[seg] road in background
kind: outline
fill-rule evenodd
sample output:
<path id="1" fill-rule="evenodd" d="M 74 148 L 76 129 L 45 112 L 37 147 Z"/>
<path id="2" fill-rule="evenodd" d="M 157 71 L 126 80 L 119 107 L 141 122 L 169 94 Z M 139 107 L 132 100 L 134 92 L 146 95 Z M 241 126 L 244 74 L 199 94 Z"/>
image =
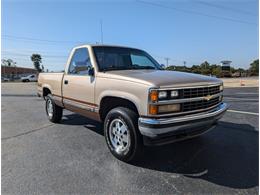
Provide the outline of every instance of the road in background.
<path id="1" fill-rule="evenodd" d="M 236 124 L 240 124 L 242 125 L 247 124 L 252 126 L 254 130 L 259 131 L 259 115 L 258 117 L 259 111 L 259 92 L 258 88 L 250 88 L 246 87 L 248 88 L 226 88 L 224 91 L 224 101 L 228 103 L 230 107 L 224 118 L 223 117 L 222 121 L 228 120 L 227 121 L 233 122 Z"/>
<path id="2" fill-rule="evenodd" d="M 163 146 L 146 148 L 142 161 L 134 164 L 127 164 L 119 161 L 112 156 L 107 148 L 103 135 L 102 125 L 73 113 L 66 111 L 61 124 L 53 124 L 47 121 L 44 106 L 44 101 L 36 96 L 36 83 L 3 83 L 2 88 L 2 193 L 17 194 L 41 193 L 48 194 L 55 193 L 66 194 L 70 193 L 91 194 L 131 193 L 140 194 L 154 193 L 159 194 L 175 194 L 200 193 L 211 194 L 215 193 L 224 194 L 237 193 L 258 194 L 258 147 L 259 131 L 258 116 L 250 113 L 258 113 L 258 88 L 233 88 L 225 90 L 225 101 L 229 103 L 231 110 L 250 112 L 246 114 L 235 112 L 227 112 L 214 130 L 194 139 Z"/>
<path id="3" fill-rule="evenodd" d="M 247 87 L 257 87 L 258 89 L 259 83 L 259 77 L 257 76 L 253 76 L 251 77 L 247 77 L 231 78 L 221 78 L 221 79 L 224 83 L 225 88 L 233 88 L 238 87 L 240 88 L 242 84 L 243 89 Z"/>

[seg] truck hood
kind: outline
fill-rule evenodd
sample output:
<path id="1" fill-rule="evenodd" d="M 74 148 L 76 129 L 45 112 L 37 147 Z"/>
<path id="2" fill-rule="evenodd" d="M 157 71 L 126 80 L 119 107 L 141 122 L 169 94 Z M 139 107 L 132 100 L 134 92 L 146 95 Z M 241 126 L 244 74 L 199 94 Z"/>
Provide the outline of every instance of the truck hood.
<path id="1" fill-rule="evenodd" d="M 187 73 L 175 71 L 155 70 L 121 70 L 119 71 L 109 71 L 102 73 L 98 74 L 99 76 L 114 79 L 123 80 L 127 80 L 132 82 L 136 82 L 156 87 L 166 87 L 164 88 L 171 87 L 191 86 L 202 85 L 206 85 L 218 83 L 222 83 L 222 81 L 218 79 L 213 77 L 205 76 L 198 74 Z"/>

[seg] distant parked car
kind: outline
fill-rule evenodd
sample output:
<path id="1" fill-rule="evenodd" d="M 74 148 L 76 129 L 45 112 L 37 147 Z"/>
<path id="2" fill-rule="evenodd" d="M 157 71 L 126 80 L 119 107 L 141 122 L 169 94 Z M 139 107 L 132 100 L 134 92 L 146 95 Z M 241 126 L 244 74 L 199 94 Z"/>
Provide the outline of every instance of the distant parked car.
<path id="1" fill-rule="evenodd" d="M 236 72 L 232 74 L 232 77 L 237 77 L 235 78 L 240 77 L 241 77 L 241 73 L 240 72 Z"/>
<path id="2" fill-rule="evenodd" d="M 11 79 L 16 80 L 20 80 L 21 78 L 21 76 L 13 76 L 13 78 Z"/>
<path id="3" fill-rule="evenodd" d="M 7 82 L 11 80 L 9 78 L 1 77 L 1 81 L 3 82 Z"/>
<path id="4" fill-rule="evenodd" d="M 37 82 L 37 78 L 36 75 L 29 75 L 25 77 L 21 77 L 21 81 L 24 82 Z"/>

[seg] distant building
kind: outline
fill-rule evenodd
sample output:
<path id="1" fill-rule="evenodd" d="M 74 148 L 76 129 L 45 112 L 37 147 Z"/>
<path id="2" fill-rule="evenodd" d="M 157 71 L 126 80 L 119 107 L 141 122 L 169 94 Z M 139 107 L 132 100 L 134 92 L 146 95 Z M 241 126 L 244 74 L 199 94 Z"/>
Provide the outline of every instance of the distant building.
<path id="1" fill-rule="evenodd" d="M 15 78 L 13 79 L 18 78 L 24 76 L 26 76 L 32 74 L 37 74 L 37 71 L 35 69 L 31 68 L 20 67 L 6 66 L 1 66 L 1 75 L 2 77 L 11 78 Z"/>
<path id="2" fill-rule="evenodd" d="M 224 77 L 231 77 L 231 63 L 233 62 L 228 60 L 224 60 L 220 62 L 221 64 L 221 75 Z"/>

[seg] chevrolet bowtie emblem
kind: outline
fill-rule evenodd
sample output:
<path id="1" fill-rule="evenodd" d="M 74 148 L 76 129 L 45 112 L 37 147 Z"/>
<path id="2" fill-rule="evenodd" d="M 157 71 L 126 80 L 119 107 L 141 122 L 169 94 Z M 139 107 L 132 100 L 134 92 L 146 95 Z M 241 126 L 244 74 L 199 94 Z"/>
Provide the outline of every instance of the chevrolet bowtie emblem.
<path id="1" fill-rule="evenodd" d="M 208 101 L 213 97 L 212 95 L 208 95 L 203 98 Z"/>

